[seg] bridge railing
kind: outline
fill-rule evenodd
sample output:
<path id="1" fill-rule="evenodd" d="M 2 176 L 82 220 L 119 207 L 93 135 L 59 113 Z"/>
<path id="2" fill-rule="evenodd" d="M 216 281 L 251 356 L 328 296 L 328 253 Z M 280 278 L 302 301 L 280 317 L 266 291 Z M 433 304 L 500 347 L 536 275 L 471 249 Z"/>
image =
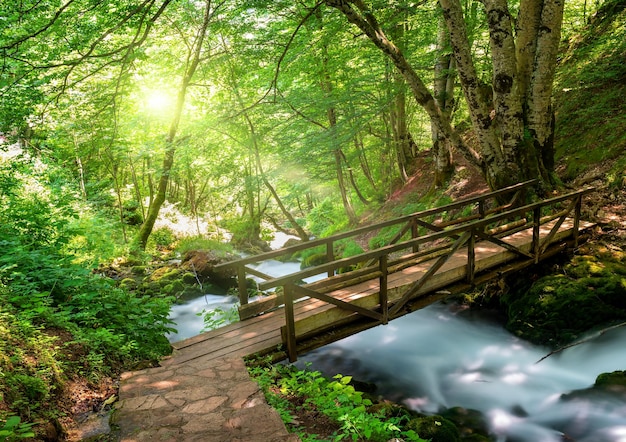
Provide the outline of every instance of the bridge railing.
<path id="1" fill-rule="evenodd" d="M 262 291 L 280 286 L 275 284 L 276 278 L 252 268 L 250 264 L 257 264 L 267 260 L 290 257 L 299 252 L 317 248 L 324 249 L 325 263 L 302 271 L 292 275 L 296 281 L 312 276 L 324 274 L 328 277 L 336 277 L 336 281 L 342 279 L 336 274 L 347 267 L 356 266 L 361 268 L 350 273 L 350 278 L 358 277 L 359 272 L 364 278 L 368 273 L 367 269 L 382 255 L 398 253 L 406 249 L 410 249 L 412 259 L 446 250 L 449 239 L 447 235 L 429 239 L 427 235 L 432 232 L 443 232 L 454 227 L 490 217 L 519 205 L 525 192 L 531 186 L 537 183 L 537 180 L 531 180 L 509 187 L 404 216 L 323 238 L 308 241 L 292 246 L 226 263 L 216 266 L 216 270 L 231 268 L 236 269 L 241 319 L 245 319 L 275 308 L 284 302 L 281 294 L 267 296 L 250 303 L 248 293 L 248 275 L 254 276 L 261 280 L 257 288 Z M 335 252 L 339 244 L 349 238 L 355 238 L 373 232 L 378 232 L 384 229 L 393 229 L 397 231 L 386 244 L 354 257 L 336 259 Z M 406 240 L 417 240 L 409 244 Z M 437 244 L 436 239 L 442 240 Z"/>
<path id="2" fill-rule="evenodd" d="M 571 224 L 566 231 L 576 247 L 578 240 L 582 197 L 594 189 L 587 188 L 581 190 L 508 210 L 504 212 L 391 245 L 353 257 L 341 259 L 290 275 L 272 279 L 260 284 L 260 288 L 282 287 L 286 322 L 282 330 L 283 338 L 290 361 L 297 359 L 297 342 L 319 334 L 348 321 L 354 321 L 356 316 L 367 317 L 375 324 L 386 324 L 389 320 L 404 314 L 403 310 L 409 302 L 429 291 L 435 291 L 442 280 L 435 276 L 449 258 L 462 248 L 466 248 L 465 282 L 471 287 L 478 272 L 476 261 L 477 244 L 493 243 L 519 256 L 535 263 L 561 250 L 562 246 L 549 247 L 555 242 L 564 222 L 569 219 Z M 420 260 L 424 263 L 427 259 L 429 267 L 421 277 L 406 287 L 405 291 L 390 301 L 388 297 L 388 277 L 399 269 L 414 265 Z M 333 297 L 326 293 L 355 284 L 362 273 L 367 280 L 378 280 L 378 293 L 367 296 L 355 303 Z M 333 311 L 324 311 L 300 321 L 296 329 L 294 302 L 304 297 L 314 298 L 340 308 Z M 305 285 L 297 284 L 302 278 L 343 266 L 374 260 L 376 264 L 360 271 Z M 424 253 L 418 259 L 410 255 L 394 260 L 390 259 L 393 253 L 408 248 L 441 242 L 448 239 L 449 245 L 443 250 L 433 246 L 435 257 Z M 532 228 L 532 241 L 529 247 L 518 245 L 501 239 Z M 455 280 L 445 279 L 448 283 Z"/>

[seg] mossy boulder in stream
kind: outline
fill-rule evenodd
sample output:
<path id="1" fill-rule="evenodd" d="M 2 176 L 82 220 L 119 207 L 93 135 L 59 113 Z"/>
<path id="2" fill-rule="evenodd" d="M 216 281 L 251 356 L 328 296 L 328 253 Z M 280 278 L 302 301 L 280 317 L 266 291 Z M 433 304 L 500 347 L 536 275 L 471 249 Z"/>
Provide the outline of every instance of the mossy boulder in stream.
<path id="1" fill-rule="evenodd" d="M 421 438 L 435 442 L 455 442 L 460 441 L 460 433 L 456 426 L 450 421 L 437 415 L 413 418 L 408 424 L 408 428 L 415 431 Z"/>
<path id="2" fill-rule="evenodd" d="M 186 253 L 182 260 L 181 267 L 184 271 L 193 274 L 197 279 L 203 283 L 210 280 L 214 284 L 225 287 L 235 286 L 236 269 L 232 268 L 221 269 L 217 270 L 215 267 L 223 263 L 236 259 L 236 256 L 208 250 L 193 250 Z"/>
<path id="3" fill-rule="evenodd" d="M 616 372 L 606 373 L 600 374 L 595 381 L 594 388 L 609 391 L 620 393 L 626 397 L 626 371 L 614 371 Z"/>
<path id="4" fill-rule="evenodd" d="M 501 298 L 508 311 L 507 328 L 521 338 L 537 343 L 548 344 L 556 346 L 571 342 L 587 331 L 626 319 L 626 261 L 624 252 L 601 246 L 592 253 L 574 257 L 571 262 L 563 267 L 562 273 L 541 278 L 525 293 L 510 293 Z"/>
<path id="5" fill-rule="evenodd" d="M 594 385 L 588 388 L 573 391 L 562 395 L 560 399 L 563 401 L 599 400 L 599 398 L 616 398 L 620 400 L 626 400 L 626 371 L 617 371 L 613 372 L 600 374 L 596 379 Z"/>

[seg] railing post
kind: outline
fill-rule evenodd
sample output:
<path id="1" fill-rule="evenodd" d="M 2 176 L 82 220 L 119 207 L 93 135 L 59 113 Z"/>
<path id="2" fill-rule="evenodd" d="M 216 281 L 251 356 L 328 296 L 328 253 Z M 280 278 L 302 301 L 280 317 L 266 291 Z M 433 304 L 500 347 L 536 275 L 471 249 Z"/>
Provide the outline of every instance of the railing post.
<path id="1" fill-rule="evenodd" d="M 539 263 L 540 253 L 540 232 L 541 210 L 541 206 L 533 208 L 533 236 L 531 246 L 531 252 L 534 256 L 535 264 Z"/>
<path id="2" fill-rule="evenodd" d="M 582 200 L 582 195 L 578 195 L 574 211 L 574 221 L 573 232 L 574 244 L 574 248 L 578 247 L 579 230 Z"/>
<path id="3" fill-rule="evenodd" d="M 411 235 L 412 239 L 416 239 L 419 235 L 418 224 L 417 226 L 416 218 L 414 217 L 412 218 L 411 219 Z M 413 249 L 413 253 L 415 253 L 419 252 L 419 244 L 413 246 L 412 251 Z"/>
<path id="4" fill-rule="evenodd" d="M 485 207 L 485 200 L 480 200 L 478 204 L 478 212 L 480 219 L 484 219 L 486 214 Z"/>
<path id="5" fill-rule="evenodd" d="M 327 250 L 326 248 L 326 258 L 329 263 L 334 261 L 334 250 L 333 243 L 334 242 L 330 241 L 326 243 Z M 330 277 L 334 276 L 334 270 L 329 270 L 327 274 L 329 278 Z"/>
<path id="6" fill-rule="evenodd" d="M 240 305 L 244 305 L 248 304 L 248 296 L 246 276 L 245 265 L 237 265 L 237 271 L 238 285 Z"/>
<path id="7" fill-rule="evenodd" d="M 387 325 L 389 318 L 388 310 L 389 312 L 388 297 L 388 259 L 387 255 L 384 255 L 379 258 L 379 270 L 381 274 L 379 278 L 379 300 L 381 308 L 382 320 L 382 324 Z"/>
<path id="8" fill-rule="evenodd" d="M 474 280 L 475 268 L 475 238 L 476 236 L 473 227 L 470 231 L 470 236 L 467 243 L 468 253 L 467 271 L 466 278 L 468 283 L 473 284 Z"/>
<path id="9" fill-rule="evenodd" d="M 296 334 L 295 327 L 295 319 L 293 297 L 293 290 L 290 285 L 286 285 L 283 287 L 284 297 L 286 328 L 287 354 L 290 362 L 295 362 L 297 359 Z"/>

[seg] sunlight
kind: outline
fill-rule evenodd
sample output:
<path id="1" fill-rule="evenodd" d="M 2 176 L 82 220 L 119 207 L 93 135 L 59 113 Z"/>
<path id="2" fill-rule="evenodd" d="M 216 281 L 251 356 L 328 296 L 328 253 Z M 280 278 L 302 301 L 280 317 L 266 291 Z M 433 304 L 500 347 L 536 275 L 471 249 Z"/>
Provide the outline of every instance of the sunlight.
<path id="1" fill-rule="evenodd" d="M 155 112 L 162 112 L 173 104 L 173 101 L 168 95 L 161 91 L 151 91 L 147 93 L 146 103 L 148 110 Z"/>

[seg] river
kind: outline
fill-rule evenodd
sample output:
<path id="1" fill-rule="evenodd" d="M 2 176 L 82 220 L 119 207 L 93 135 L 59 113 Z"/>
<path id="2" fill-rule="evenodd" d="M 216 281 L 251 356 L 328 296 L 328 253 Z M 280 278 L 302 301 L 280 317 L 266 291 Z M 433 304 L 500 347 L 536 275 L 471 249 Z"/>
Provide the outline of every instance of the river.
<path id="1" fill-rule="evenodd" d="M 297 364 L 301 367 L 310 363 L 310 368 L 331 376 L 340 373 L 377 386 L 376 394 L 420 412 L 435 413 L 442 408 L 458 406 L 479 410 L 487 417 L 491 430 L 499 442 L 626 442 L 626 395 L 593 394 L 564 399 L 563 395 L 590 387 L 599 373 L 626 369 L 626 327 L 617 328 L 584 343 L 561 351 L 539 362 L 550 350 L 521 340 L 507 332 L 499 320 L 488 313 L 465 309 L 453 304 L 438 303 L 393 321 L 384 326 L 379 326 L 301 356 Z M 176 322 L 179 333 L 169 337 L 172 342 L 197 334 L 203 327 L 202 319 L 195 313 L 219 306 L 228 310 L 236 300 L 231 296 L 207 295 L 173 308 L 171 318 Z M 272 274 L 283 274 L 298 270 L 298 264 L 272 262 Z"/>

